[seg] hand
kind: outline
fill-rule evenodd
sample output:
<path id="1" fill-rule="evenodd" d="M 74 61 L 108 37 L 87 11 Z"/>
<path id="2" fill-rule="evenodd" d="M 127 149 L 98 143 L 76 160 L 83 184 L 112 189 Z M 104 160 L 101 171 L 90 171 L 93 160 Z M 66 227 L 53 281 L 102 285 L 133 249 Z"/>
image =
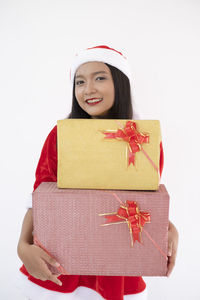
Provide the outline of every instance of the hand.
<path id="1" fill-rule="evenodd" d="M 179 237 L 178 232 L 175 226 L 169 221 L 168 236 L 168 262 L 167 269 L 168 267 L 167 274 L 165 274 L 169 277 L 171 273 L 173 268 L 174 268 L 177 252 L 178 245 L 178 241 Z"/>
<path id="2" fill-rule="evenodd" d="M 47 265 L 45 261 L 51 265 L 55 267 L 57 267 L 61 264 L 58 263 L 42 249 L 38 246 L 33 244 L 23 244 L 18 250 L 18 254 L 20 258 L 24 264 L 29 274 L 34 277 L 41 280 L 46 281 L 44 280 L 49 280 L 61 286 L 63 284 L 62 283 L 57 277 L 61 275 L 62 274 L 54 275 L 52 274 Z"/>

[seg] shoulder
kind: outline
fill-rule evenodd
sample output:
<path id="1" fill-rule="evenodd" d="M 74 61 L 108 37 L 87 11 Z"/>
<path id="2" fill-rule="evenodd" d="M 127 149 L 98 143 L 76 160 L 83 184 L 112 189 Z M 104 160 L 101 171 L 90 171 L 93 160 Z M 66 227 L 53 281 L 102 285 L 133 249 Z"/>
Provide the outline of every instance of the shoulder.
<path id="1" fill-rule="evenodd" d="M 55 125 L 51 131 L 49 133 L 47 137 L 45 142 L 47 143 L 51 142 L 49 143 L 56 141 L 57 141 L 57 125 Z"/>
<path id="2" fill-rule="evenodd" d="M 57 137 L 57 126 L 56 124 L 50 132 L 48 136 L 48 137 L 53 138 L 53 137 Z"/>
<path id="3" fill-rule="evenodd" d="M 57 147 L 57 125 L 55 125 L 51 130 L 45 140 L 43 147 L 43 151 L 46 151 L 51 150 L 55 151 Z"/>

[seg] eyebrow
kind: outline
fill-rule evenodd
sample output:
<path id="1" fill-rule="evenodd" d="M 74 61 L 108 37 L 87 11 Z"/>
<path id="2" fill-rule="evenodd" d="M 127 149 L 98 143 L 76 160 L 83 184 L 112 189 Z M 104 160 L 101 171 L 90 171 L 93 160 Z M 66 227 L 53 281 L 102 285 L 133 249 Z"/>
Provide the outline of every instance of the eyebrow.
<path id="1" fill-rule="evenodd" d="M 91 74 L 94 75 L 101 73 L 106 74 L 108 73 L 105 71 L 98 71 Z M 83 75 L 79 75 L 75 77 L 76 79 L 80 77 L 85 77 Z"/>

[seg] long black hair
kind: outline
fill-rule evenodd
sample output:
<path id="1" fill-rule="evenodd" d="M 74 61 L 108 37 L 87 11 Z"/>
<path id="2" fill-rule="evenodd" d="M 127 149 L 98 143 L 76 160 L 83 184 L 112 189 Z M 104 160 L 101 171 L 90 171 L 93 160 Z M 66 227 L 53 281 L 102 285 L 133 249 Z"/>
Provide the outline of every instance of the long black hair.
<path id="1" fill-rule="evenodd" d="M 115 67 L 111 65 L 106 63 L 106 64 L 109 68 L 110 69 L 114 84 L 115 93 L 115 97 L 113 106 L 111 107 L 106 117 L 106 119 L 133 119 L 133 112 L 131 99 L 130 82 L 128 78 L 125 74 Z M 75 96 L 75 79 L 73 85 L 73 90 L 72 107 L 71 111 L 67 118 L 86 118 L 88 119 L 92 118 L 91 116 L 80 107 Z"/>

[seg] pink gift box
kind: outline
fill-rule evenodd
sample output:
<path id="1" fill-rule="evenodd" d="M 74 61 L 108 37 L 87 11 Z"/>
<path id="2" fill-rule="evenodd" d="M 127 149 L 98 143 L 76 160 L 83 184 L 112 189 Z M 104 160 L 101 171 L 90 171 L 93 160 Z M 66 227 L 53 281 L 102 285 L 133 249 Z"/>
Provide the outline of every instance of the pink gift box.
<path id="1" fill-rule="evenodd" d="M 58 268 L 47 265 L 54 274 L 87 275 L 122 276 L 166 276 L 167 268 L 168 221 L 169 211 L 169 196 L 165 187 L 162 183 L 157 191 L 102 190 L 78 189 L 57 189 L 57 182 L 43 182 L 33 193 L 33 231 L 34 243 L 40 246 L 62 265 Z M 140 213 L 145 212 L 149 213 L 150 217 L 150 223 L 145 223 L 140 234 L 141 240 L 137 240 L 132 244 L 133 236 L 130 232 L 127 222 L 101 226 L 104 224 L 109 223 L 105 216 L 100 214 L 117 212 L 122 202 L 126 203 L 127 200 L 137 204 Z"/>

